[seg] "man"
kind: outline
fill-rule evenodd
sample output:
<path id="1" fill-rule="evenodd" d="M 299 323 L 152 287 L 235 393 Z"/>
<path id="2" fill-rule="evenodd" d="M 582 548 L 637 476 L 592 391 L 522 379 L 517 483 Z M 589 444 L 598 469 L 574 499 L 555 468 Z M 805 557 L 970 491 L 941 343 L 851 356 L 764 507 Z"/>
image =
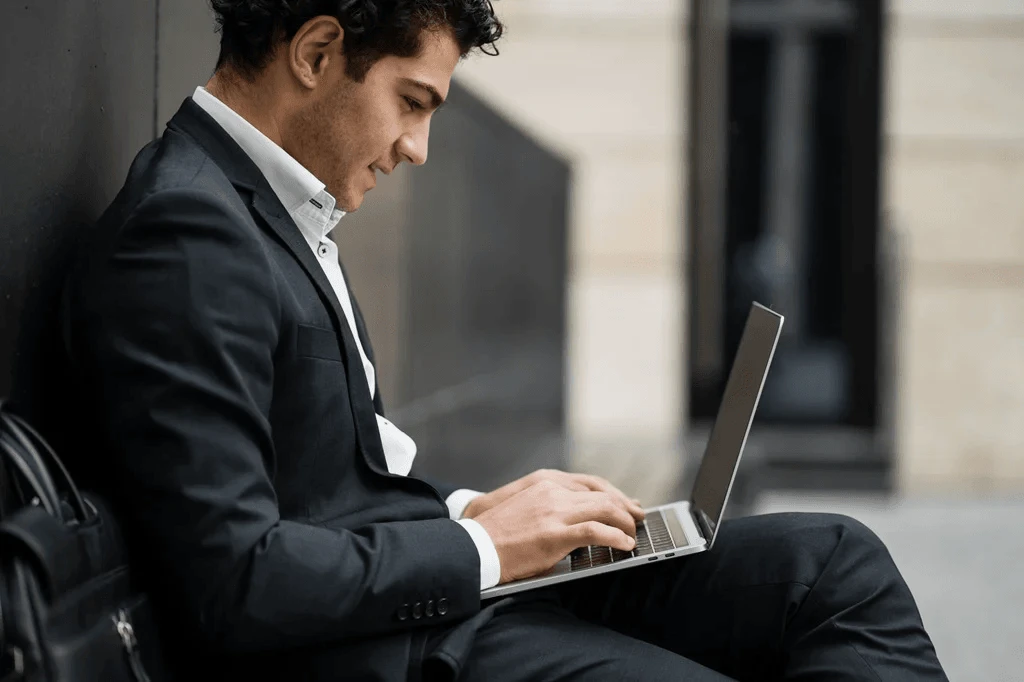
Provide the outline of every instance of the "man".
<path id="1" fill-rule="evenodd" d="M 188 679 L 313 679 L 616 680 L 633 679 L 944 680 L 911 595 L 881 542 L 858 522 L 837 516 L 797 515 L 752 518 L 727 524 L 713 552 L 481 604 L 480 588 L 543 572 L 576 547 L 595 543 L 630 550 L 641 508 L 603 479 L 544 470 L 485 495 L 430 484 L 407 475 L 417 451 L 411 439 L 385 419 L 370 342 L 329 233 L 346 212 L 357 210 L 379 174 L 426 161 L 430 118 L 444 101 L 455 66 L 472 49 L 491 51 L 502 30 L 488 0 L 213 0 L 223 39 L 216 73 L 177 111 L 162 137 L 144 149 L 80 257 L 67 290 L 65 338 L 84 406 L 100 434 L 93 462 L 126 520 L 132 543 L 159 607 L 175 660 Z"/>

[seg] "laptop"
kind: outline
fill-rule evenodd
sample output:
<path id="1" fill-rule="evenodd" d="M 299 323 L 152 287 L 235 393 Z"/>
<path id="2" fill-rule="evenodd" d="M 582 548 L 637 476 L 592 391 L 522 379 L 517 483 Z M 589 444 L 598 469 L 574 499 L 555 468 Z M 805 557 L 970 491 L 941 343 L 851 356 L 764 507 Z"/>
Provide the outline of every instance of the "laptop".
<path id="1" fill-rule="evenodd" d="M 709 550 L 714 544 L 733 482 L 780 335 L 784 317 L 766 307 L 753 302 L 725 388 L 724 394 L 696 477 L 690 499 L 645 510 L 646 518 L 637 524 L 636 547 L 629 552 L 600 546 L 583 547 L 575 550 L 543 575 L 499 585 L 482 591 L 481 599 L 497 597 L 617 570 L 623 570 L 655 561 L 673 559 Z"/>

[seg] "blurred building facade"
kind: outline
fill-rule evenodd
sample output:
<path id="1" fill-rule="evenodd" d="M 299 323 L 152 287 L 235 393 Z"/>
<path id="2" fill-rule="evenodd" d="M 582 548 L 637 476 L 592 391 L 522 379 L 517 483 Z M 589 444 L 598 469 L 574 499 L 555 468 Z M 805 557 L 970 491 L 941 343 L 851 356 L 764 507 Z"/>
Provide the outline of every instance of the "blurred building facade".
<path id="1" fill-rule="evenodd" d="M 894 275 L 879 296 L 878 364 L 892 375 L 879 381 L 878 420 L 892 430 L 894 483 L 900 490 L 981 492 L 1024 489 L 1024 198 L 1024 21 L 1024 4 L 1014 0 L 898 0 L 882 5 L 881 81 L 882 91 L 878 260 Z M 460 69 L 463 81 L 506 114 L 572 160 L 575 180 L 572 203 L 567 394 L 574 463 L 610 476 L 653 497 L 678 472 L 680 435 L 688 430 L 688 295 L 681 283 L 687 267 L 685 211 L 688 168 L 683 153 L 691 102 L 687 101 L 690 3 L 667 0 L 523 0 L 498 5 L 510 29 L 499 59 L 472 59 Z"/>
<path id="2" fill-rule="evenodd" d="M 900 484 L 910 490 L 983 492 L 1024 488 L 1024 193 L 1024 3 L 1014 0 L 901 0 L 892 6 L 888 45 L 888 107 L 885 200 L 891 225 L 905 238 L 904 292 L 899 334 L 898 467 Z"/>

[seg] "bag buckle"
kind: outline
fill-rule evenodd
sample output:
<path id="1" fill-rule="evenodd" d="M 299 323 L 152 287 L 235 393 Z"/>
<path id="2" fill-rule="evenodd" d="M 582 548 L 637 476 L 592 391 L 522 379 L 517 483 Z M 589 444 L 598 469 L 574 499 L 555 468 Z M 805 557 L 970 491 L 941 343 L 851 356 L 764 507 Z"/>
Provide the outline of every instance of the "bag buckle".
<path id="1" fill-rule="evenodd" d="M 114 622 L 117 633 L 121 639 L 126 652 L 129 665 L 136 682 L 151 682 L 143 666 L 137 638 L 127 610 L 122 608 L 118 610 L 117 615 L 111 617 Z"/>
<path id="2" fill-rule="evenodd" d="M 121 639 L 125 648 L 129 654 L 133 654 L 138 642 L 132 625 L 127 613 L 124 609 L 120 609 L 115 619 L 115 625 L 117 632 Z"/>

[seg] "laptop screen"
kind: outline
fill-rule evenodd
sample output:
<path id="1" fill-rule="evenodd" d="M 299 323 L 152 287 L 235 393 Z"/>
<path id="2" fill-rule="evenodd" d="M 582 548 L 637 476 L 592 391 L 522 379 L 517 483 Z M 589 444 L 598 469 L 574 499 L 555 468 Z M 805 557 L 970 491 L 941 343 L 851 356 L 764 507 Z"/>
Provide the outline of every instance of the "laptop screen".
<path id="1" fill-rule="evenodd" d="M 709 549 L 713 542 L 729 493 L 774 353 L 783 323 L 782 316 L 754 302 L 751 310 L 725 388 L 723 397 L 695 481 L 690 503 L 712 536 L 707 538 Z"/>

